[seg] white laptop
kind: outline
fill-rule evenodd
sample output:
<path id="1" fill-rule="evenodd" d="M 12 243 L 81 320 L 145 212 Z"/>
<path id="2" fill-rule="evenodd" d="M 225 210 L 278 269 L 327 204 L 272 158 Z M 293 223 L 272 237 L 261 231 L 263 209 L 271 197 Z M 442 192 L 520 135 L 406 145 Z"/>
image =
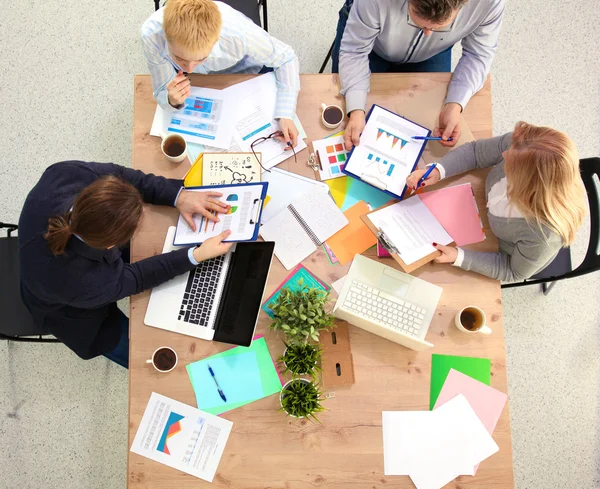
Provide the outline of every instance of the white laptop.
<path id="1" fill-rule="evenodd" d="M 414 350 L 421 351 L 434 345 L 424 340 L 442 292 L 442 288 L 360 255 L 356 255 L 347 275 L 333 312 L 335 316 L 363 329 Z"/>
<path id="2" fill-rule="evenodd" d="M 188 335 L 207 340 L 211 340 L 238 345 L 250 346 L 255 331 L 263 295 L 273 257 L 274 242 L 240 242 L 234 244 L 230 251 L 224 255 L 202 262 L 192 271 L 177 277 L 153 289 L 144 320 L 146 325 Z M 172 245 L 176 227 L 169 227 L 162 253 L 169 252 L 177 248 Z"/>

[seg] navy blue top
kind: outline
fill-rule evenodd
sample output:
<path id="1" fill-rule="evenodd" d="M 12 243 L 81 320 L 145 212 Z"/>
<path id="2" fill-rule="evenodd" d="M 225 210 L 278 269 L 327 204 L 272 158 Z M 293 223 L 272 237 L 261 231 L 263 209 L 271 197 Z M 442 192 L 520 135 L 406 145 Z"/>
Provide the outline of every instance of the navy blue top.
<path id="1" fill-rule="evenodd" d="M 152 204 L 173 206 L 182 184 L 181 180 L 169 179 L 108 163 L 68 161 L 52 165 L 45 171 L 37 184 L 29 193 L 20 216 L 18 232 L 22 297 L 36 324 L 45 327 L 82 358 L 87 359 L 112 351 L 119 341 L 119 324 L 115 319 L 117 312 L 116 301 L 154 287 L 192 269 L 187 248 L 151 257 L 131 264 L 124 262 L 120 249 L 94 249 L 73 236 L 68 240 L 65 255 L 53 256 L 43 234 L 47 231 L 49 218 L 64 214 L 70 210 L 78 193 L 103 175 L 114 175 L 130 183 L 139 190 L 144 201 Z"/>

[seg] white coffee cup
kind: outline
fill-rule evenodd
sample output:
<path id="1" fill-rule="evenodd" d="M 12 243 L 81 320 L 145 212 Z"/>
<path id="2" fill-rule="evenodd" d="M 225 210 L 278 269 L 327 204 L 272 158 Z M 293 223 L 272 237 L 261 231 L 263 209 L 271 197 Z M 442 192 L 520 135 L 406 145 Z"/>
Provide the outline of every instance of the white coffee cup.
<path id="1" fill-rule="evenodd" d="M 341 124 L 344 119 L 344 113 L 340 106 L 334 105 L 327 105 L 323 103 L 321 104 L 322 112 L 322 122 L 324 126 L 330 129 L 335 129 Z M 326 120 L 326 116 L 330 121 Z M 332 118 L 336 115 L 335 119 Z"/>
<path id="2" fill-rule="evenodd" d="M 490 335 L 492 331 L 486 324 L 486 316 L 483 310 L 475 306 L 466 306 L 458 312 L 455 318 L 455 325 L 462 332 L 471 334 L 480 333 Z"/>
<path id="3" fill-rule="evenodd" d="M 181 135 L 173 133 L 162 134 L 162 139 L 161 148 L 162 152 L 168 160 L 174 163 L 178 163 L 184 160 L 187 156 L 187 144 L 185 140 Z"/>
<path id="4" fill-rule="evenodd" d="M 178 357 L 176 352 L 171 348 L 167 346 L 161 346 L 154 351 L 152 358 L 146 361 L 147 364 L 152 364 L 153 366 L 158 372 L 165 373 L 172 371 L 177 365 L 178 361 Z"/>

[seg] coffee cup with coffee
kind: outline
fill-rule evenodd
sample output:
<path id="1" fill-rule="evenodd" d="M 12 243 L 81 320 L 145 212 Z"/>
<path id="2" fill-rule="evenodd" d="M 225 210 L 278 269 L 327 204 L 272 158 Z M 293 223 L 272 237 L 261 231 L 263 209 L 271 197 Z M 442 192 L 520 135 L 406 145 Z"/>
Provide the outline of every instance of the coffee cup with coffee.
<path id="1" fill-rule="evenodd" d="M 334 105 L 328 105 L 324 104 L 321 104 L 322 112 L 322 122 L 324 126 L 330 129 L 335 129 L 340 125 L 344 118 L 344 113 L 342 109 L 338 106 Z"/>
<path id="2" fill-rule="evenodd" d="M 492 330 L 486 326 L 486 317 L 484 311 L 478 307 L 474 306 L 467 306 L 458 312 L 455 318 L 455 325 L 460 331 L 471 334 L 476 333 L 480 333 L 488 335 L 492 333 Z"/>
<path id="3" fill-rule="evenodd" d="M 178 163 L 184 160 L 187 156 L 187 145 L 185 139 L 181 135 L 172 133 L 170 134 L 163 134 L 162 139 L 161 150 L 168 160 L 174 163 Z"/>
<path id="4" fill-rule="evenodd" d="M 151 359 L 145 361 L 147 364 L 151 363 L 158 372 L 165 373 L 172 371 L 176 366 L 178 362 L 178 357 L 176 352 L 172 348 L 165 346 L 156 349 L 153 354 Z"/>

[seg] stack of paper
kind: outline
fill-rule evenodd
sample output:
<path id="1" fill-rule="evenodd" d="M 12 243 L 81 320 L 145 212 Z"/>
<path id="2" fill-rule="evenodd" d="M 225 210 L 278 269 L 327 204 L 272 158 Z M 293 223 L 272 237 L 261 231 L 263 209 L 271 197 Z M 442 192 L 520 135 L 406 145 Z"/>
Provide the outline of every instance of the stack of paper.
<path id="1" fill-rule="evenodd" d="M 418 489 L 439 489 L 460 475 L 475 475 L 479 463 L 498 451 L 498 447 L 491 436 L 507 400 L 507 395 L 470 376 L 472 374 L 489 383 L 490 364 L 488 359 L 439 355 L 433 355 L 431 386 L 431 399 L 436 408 L 432 411 L 382 412 L 384 451 L 384 474 L 389 475 L 409 475 Z M 470 375 L 454 370 L 453 366 L 466 370 Z"/>
<path id="2" fill-rule="evenodd" d="M 217 415 L 263 398 L 281 391 L 282 383 L 274 364 L 265 341 L 262 335 L 254 338 L 250 347 L 235 347 L 186 366 L 196 397 L 198 408 L 212 414 Z M 220 396 L 208 369 L 208 364 L 212 369 L 226 398 L 225 402 Z"/>

